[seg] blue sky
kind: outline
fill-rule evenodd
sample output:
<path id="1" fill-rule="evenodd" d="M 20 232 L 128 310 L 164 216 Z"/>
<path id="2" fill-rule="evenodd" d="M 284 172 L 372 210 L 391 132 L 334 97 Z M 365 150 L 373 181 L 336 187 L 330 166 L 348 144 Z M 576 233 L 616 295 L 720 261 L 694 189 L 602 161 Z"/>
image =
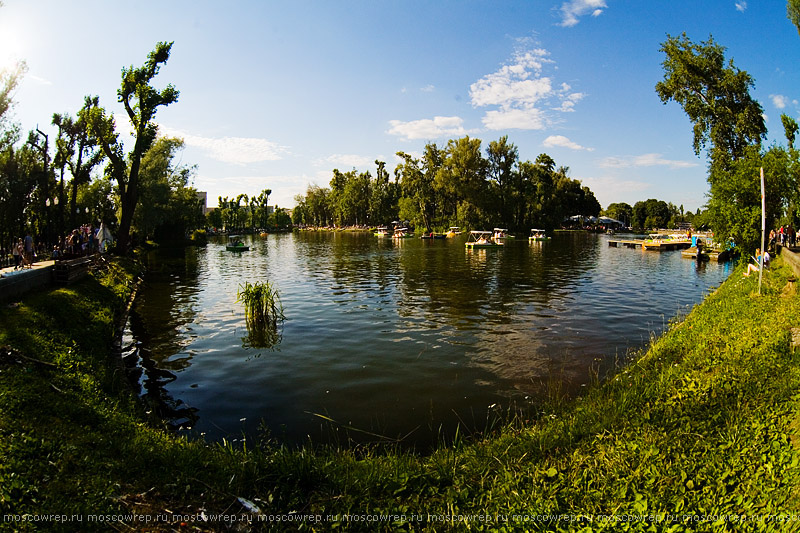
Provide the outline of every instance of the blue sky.
<path id="1" fill-rule="evenodd" d="M 800 118 L 799 34 L 787 18 L 785 0 L 681 0 L 659 1 L 618 0 L 440 1 L 211 1 L 5 0 L 0 12 L 0 67 L 24 58 L 29 70 L 15 95 L 14 118 L 25 132 L 38 126 L 47 132 L 53 112 L 77 112 L 85 95 L 99 95 L 102 105 L 118 114 L 118 126 L 126 126 L 116 95 L 122 66 L 141 65 L 157 41 L 175 41 L 170 59 L 155 81 L 156 88 L 171 83 L 181 91 L 179 102 L 157 112 L 162 133 L 185 138 L 182 163 L 199 165 L 194 186 L 209 193 L 209 206 L 219 197 L 272 189 L 272 203 L 289 208 L 310 183 L 327 187 L 334 168 L 375 171 L 374 159 L 381 159 L 394 171 L 397 150 L 420 155 L 427 141 L 444 146 L 448 139 L 468 135 L 488 143 L 507 134 L 525 161 L 545 152 L 593 191 L 602 205 L 657 198 L 694 210 L 706 203 L 706 158 L 693 155 L 691 124 L 677 103 L 662 105 L 653 88 L 663 77 L 661 42 L 684 31 L 696 43 L 712 35 L 738 67 L 756 79 L 752 93 L 765 110 L 770 141 L 784 144 L 780 113 Z"/>

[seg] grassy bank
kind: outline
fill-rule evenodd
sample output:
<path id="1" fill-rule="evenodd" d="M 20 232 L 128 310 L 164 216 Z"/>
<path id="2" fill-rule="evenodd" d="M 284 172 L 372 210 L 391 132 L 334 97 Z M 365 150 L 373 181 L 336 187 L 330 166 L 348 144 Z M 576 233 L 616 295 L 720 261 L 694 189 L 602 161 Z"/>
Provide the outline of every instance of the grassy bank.
<path id="1" fill-rule="evenodd" d="M 483 442 L 456 442 L 425 457 L 376 448 L 292 450 L 271 442 L 249 443 L 244 449 L 186 441 L 160 429 L 130 392 L 119 365 L 109 357 L 115 314 L 125 305 L 132 269 L 118 266 L 72 286 L 30 294 L 19 304 L 0 309 L 0 344 L 14 348 L 0 354 L 0 526 L 5 530 L 225 530 L 229 528 L 289 530 L 451 530 L 720 531 L 800 529 L 800 522 L 782 525 L 767 515 L 800 514 L 800 454 L 796 446 L 798 403 L 800 396 L 800 355 L 792 353 L 790 327 L 800 326 L 800 302 L 789 280 L 791 273 L 778 259 L 766 275 L 762 296 L 756 295 L 757 277 L 743 278 L 739 268 L 724 285 L 612 379 L 573 402 L 554 402 L 537 421 L 511 423 Z M 253 522 L 233 524 L 218 521 L 217 513 L 248 516 Z M 110 521 L 134 513 L 151 523 Z M 55 523 L 50 515 L 63 515 L 82 523 Z M 38 521 L 18 522 L 25 512 Z M 258 507 L 261 518 L 247 511 Z M 740 515 L 751 517 L 743 526 Z"/>

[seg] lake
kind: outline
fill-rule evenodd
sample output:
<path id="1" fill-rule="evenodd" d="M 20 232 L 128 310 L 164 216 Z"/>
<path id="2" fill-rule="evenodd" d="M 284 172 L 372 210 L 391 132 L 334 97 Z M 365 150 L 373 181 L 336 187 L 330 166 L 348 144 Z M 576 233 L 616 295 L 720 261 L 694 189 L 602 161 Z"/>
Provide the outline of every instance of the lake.
<path id="1" fill-rule="evenodd" d="M 436 240 L 378 238 L 368 232 L 298 232 L 245 238 L 250 252 L 226 252 L 224 238 L 214 239 L 205 247 L 157 250 L 146 257 L 148 272 L 128 324 L 126 339 L 138 341 L 134 367 L 143 394 L 183 431 L 212 440 L 233 439 L 265 433 L 288 443 L 399 440 L 406 446 L 423 448 L 452 435 L 457 425 L 461 434 L 483 430 L 495 416 L 515 409 L 534 412 L 553 391 L 575 396 L 594 379 L 624 362 L 630 351 L 641 347 L 726 279 L 733 265 L 684 259 L 677 251 L 660 252 L 608 247 L 609 236 L 579 232 L 557 232 L 551 241 L 531 243 L 526 238 L 511 240 L 501 249 L 465 250 L 464 238 Z M 269 281 L 278 289 L 287 319 L 274 335 L 266 339 L 247 331 L 243 305 L 237 302 L 237 288 L 246 282 Z"/>

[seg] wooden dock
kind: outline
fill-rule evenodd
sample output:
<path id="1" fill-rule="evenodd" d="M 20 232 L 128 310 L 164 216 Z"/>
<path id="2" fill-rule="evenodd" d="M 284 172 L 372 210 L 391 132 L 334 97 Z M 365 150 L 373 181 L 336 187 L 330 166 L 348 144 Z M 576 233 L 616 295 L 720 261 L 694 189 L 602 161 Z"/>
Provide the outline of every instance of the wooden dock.
<path id="1" fill-rule="evenodd" d="M 640 247 L 647 250 L 655 250 L 660 251 L 685 249 L 691 247 L 691 242 L 687 241 L 671 241 L 667 240 L 659 241 L 649 241 L 642 239 L 633 239 L 629 240 L 609 240 L 608 242 L 610 247 L 618 247 L 622 246 L 630 248 Z"/>
<path id="2" fill-rule="evenodd" d="M 729 250 L 725 251 L 705 248 L 701 251 L 701 260 L 709 260 L 723 262 L 731 258 L 731 254 Z M 691 247 L 681 252 L 683 257 L 691 259 L 697 259 L 697 247 Z"/>
<path id="3" fill-rule="evenodd" d="M 643 240 L 609 240 L 608 242 L 609 246 L 614 247 L 618 247 L 622 246 L 630 248 L 642 247 Z"/>

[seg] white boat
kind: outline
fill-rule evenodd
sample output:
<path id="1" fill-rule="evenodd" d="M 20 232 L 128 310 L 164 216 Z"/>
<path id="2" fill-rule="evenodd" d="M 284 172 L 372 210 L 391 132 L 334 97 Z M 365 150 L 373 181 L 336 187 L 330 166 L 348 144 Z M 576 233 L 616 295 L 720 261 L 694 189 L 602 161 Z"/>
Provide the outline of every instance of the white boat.
<path id="1" fill-rule="evenodd" d="M 495 242 L 502 245 L 505 240 L 513 238 L 514 237 L 508 234 L 508 229 L 502 228 L 494 228 L 492 238 Z"/>
<path id="2" fill-rule="evenodd" d="M 460 227 L 455 226 L 451 226 L 449 229 L 448 233 L 446 235 L 447 238 L 451 238 L 456 237 L 456 236 L 461 234 Z"/>
<path id="3" fill-rule="evenodd" d="M 408 233 L 410 229 L 403 227 L 399 228 L 395 228 L 394 232 L 392 236 L 393 239 L 397 239 L 408 238 L 412 237 L 412 235 Z"/>
<path id="4" fill-rule="evenodd" d="M 493 238 L 493 233 L 489 231 L 472 230 L 465 245 L 468 249 L 479 248 L 493 248 L 503 246 L 503 240 L 497 241 Z"/>
<path id="5" fill-rule="evenodd" d="M 384 226 L 383 226 L 376 228 L 375 236 L 381 238 L 383 238 L 389 236 L 388 228 Z"/>
<path id="6" fill-rule="evenodd" d="M 546 235 L 545 230 L 539 229 L 531 229 L 531 234 L 529 237 L 529 242 L 550 240 L 550 237 Z"/>

